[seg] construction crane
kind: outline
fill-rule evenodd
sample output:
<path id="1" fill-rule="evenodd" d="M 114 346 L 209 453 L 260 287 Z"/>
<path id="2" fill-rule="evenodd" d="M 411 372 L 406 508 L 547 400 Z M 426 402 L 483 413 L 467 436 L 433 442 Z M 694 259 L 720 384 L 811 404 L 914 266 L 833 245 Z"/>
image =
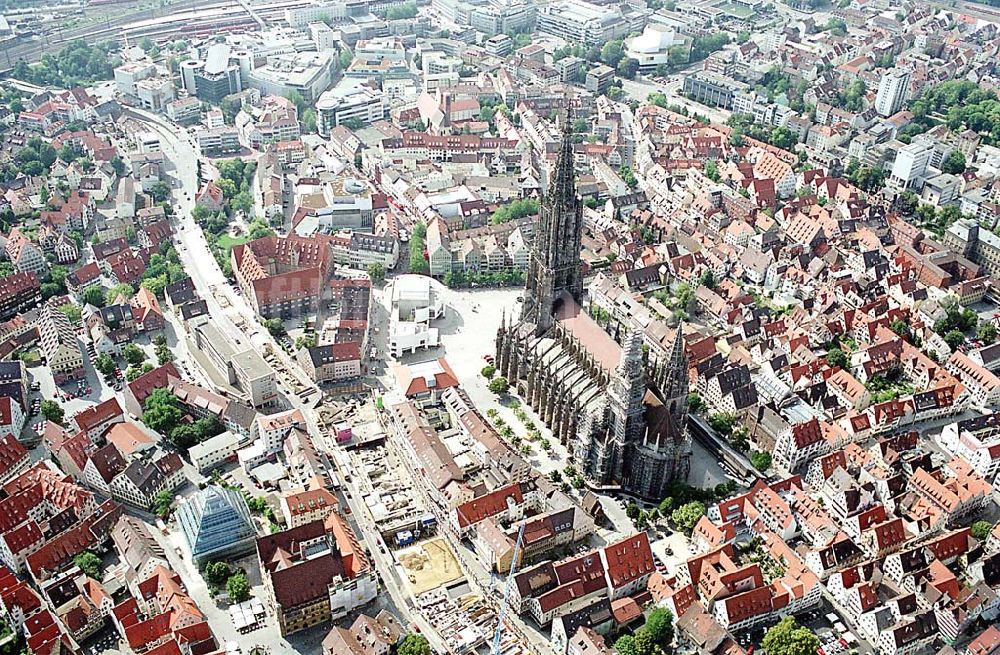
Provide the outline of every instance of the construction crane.
<path id="1" fill-rule="evenodd" d="M 510 593 L 514 583 L 514 577 L 520 554 L 525 522 L 522 522 L 519 528 L 512 559 L 511 565 L 504 588 L 498 620 L 497 626 L 494 635 L 490 655 L 500 655 L 500 645 L 504 621 L 506 617 L 508 609 Z"/>

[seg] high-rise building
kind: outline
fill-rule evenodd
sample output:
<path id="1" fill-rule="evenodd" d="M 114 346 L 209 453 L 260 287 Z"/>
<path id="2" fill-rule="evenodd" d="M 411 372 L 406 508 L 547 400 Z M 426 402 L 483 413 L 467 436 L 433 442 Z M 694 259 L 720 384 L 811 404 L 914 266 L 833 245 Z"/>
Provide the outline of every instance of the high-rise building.
<path id="1" fill-rule="evenodd" d="M 692 446 L 687 429 L 688 366 L 680 328 L 676 334 L 671 352 L 655 362 L 644 356 L 640 332 L 626 334 L 621 345 L 581 308 L 583 294 L 580 255 L 583 226 L 580 200 L 575 191 L 572 144 L 569 133 L 563 135 L 562 146 L 543 201 L 530 253 L 520 320 L 508 325 L 504 320 L 496 337 L 497 367 L 562 443 L 574 443 L 576 461 L 591 484 L 602 487 L 621 488 L 645 498 L 661 499 L 670 481 L 687 477 Z"/>
<path id="2" fill-rule="evenodd" d="M 224 44 L 214 44 L 208 48 L 205 60 L 190 59 L 180 63 L 180 68 L 182 85 L 188 94 L 218 105 L 225 96 L 242 91 L 243 83 L 239 58 L 232 58 L 229 46 Z"/>
<path id="3" fill-rule="evenodd" d="M 910 77 L 910 71 L 904 69 L 896 68 L 883 76 L 880 80 L 875 103 L 875 109 L 882 116 L 888 117 L 894 114 L 902 108 L 908 96 Z"/>
<path id="4" fill-rule="evenodd" d="M 900 149 L 897 155 L 887 182 L 888 186 L 898 191 L 903 191 L 909 189 L 919 189 L 922 185 L 927 173 L 934 150 L 933 145 L 917 141 L 909 144 Z"/>

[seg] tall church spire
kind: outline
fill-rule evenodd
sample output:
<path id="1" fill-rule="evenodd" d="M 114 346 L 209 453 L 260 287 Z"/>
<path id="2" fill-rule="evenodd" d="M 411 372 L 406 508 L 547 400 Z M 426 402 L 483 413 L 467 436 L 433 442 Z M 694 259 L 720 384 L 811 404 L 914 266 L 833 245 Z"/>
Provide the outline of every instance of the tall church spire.
<path id="1" fill-rule="evenodd" d="M 554 304 L 562 293 L 567 293 L 579 304 L 583 292 L 580 259 L 583 226 L 581 202 L 576 192 L 571 132 L 564 126 L 561 144 L 547 190 L 540 207 L 540 214 L 531 251 L 526 279 L 522 318 L 535 324 L 536 333 L 540 334 L 552 327 Z"/>
<path id="2" fill-rule="evenodd" d="M 690 386 L 689 365 L 684 343 L 683 332 L 683 324 L 681 321 L 677 327 L 671 349 L 665 363 L 665 374 L 663 380 L 662 396 L 672 415 L 676 418 L 686 417 L 687 411 L 687 400 Z"/>

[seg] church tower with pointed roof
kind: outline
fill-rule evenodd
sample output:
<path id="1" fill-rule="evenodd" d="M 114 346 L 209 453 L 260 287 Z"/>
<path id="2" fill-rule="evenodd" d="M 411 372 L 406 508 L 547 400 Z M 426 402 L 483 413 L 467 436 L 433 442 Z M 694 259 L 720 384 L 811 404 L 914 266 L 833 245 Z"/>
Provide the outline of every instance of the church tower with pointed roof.
<path id="1" fill-rule="evenodd" d="M 576 192 L 571 133 L 567 130 L 563 134 L 561 146 L 547 191 L 540 206 L 540 215 L 529 257 L 522 314 L 522 320 L 534 323 L 536 336 L 552 327 L 555 304 L 564 291 L 580 305 L 582 301 L 583 290 L 580 260 L 583 226 L 582 205 Z"/>

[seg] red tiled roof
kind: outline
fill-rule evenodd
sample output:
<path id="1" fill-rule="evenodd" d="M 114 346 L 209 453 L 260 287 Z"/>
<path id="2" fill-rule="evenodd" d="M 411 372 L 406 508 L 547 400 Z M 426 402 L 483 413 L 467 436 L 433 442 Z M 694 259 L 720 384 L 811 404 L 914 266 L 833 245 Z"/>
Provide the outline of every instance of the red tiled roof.
<path id="1" fill-rule="evenodd" d="M 130 647 L 134 650 L 140 651 L 146 649 L 152 644 L 157 644 L 163 639 L 170 635 L 170 613 L 160 613 L 149 619 L 132 625 L 125 628 L 125 635 Z"/>
<path id="2" fill-rule="evenodd" d="M 736 623 L 744 620 L 752 616 L 771 612 L 772 606 L 771 588 L 765 586 L 728 597 L 722 601 L 725 605 L 729 622 Z"/>
<path id="3" fill-rule="evenodd" d="M 70 287 L 75 287 L 97 279 L 101 276 L 101 271 L 96 262 L 90 262 L 70 273 L 65 280 Z"/>
<path id="4" fill-rule="evenodd" d="M 1000 630 L 994 625 L 990 625 L 967 645 L 967 655 L 990 655 L 996 651 L 1000 645 Z"/>
<path id="5" fill-rule="evenodd" d="M 104 427 L 109 422 L 125 415 L 116 398 L 112 398 L 92 407 L 83 410 L 74 416 L 74 420 L 79 428 L 83 431 L 89 434 L 91 430 Z"/>
<path id="6" fill-rule="evenodd" d="M 42 577 L 42 571 L 54 572 L 58 570 L 80 553 L 94 545 L 95 539 L 90 529 L 91 522 L 87 521 L 62 533 L 45 544 L 42 548 L 27 557 L 27 566 L 36 578 Z"/>
<path id="7" fill-rule="evenodd" d="M 7 300 L 12 299 L 30 290 L 36 289 L 40 289 L 40 283 L 36 275 L 31 272 L 21 272 L 0 278 L 0 299 Z"/>
<path id="8" fill-rule="evenodd" d="M 168 377 L 180 378 L 180 375 L 176 367 L 171 361 L 140 376 L 128 385 L 129 390 L 141 407 L 145 400 L 155 389 L 168 387 Z"/>
<path id="9" fill-rule="evenodd" d="M 4 477 L 13 469 L 23 462 L 28 453 L 27 449 L 10 433 L 0 438 L 0 477 Z M 7 397 L 0 398 L 0 413 L 2 413 L 3 401 L 10 403 L 11 399 Z M 9 418 L 3 422 L 9 426 L 10 422 Z M 9 406 L 7 414 L 9 415 Z"/>
<path id="10" fill-rule="evenodd" d="M 640 532 L 617 543 L 606 547 L 603 552 L 607 565 L 607 574 L 612 588 L 619 588 L 643 576 L 651 574 L 655 569 L 647 533 Z"/>
<path id="11" fill-rule="evenodd" d="M 515 505 L 521 505 L 524 501 L 521 491 L 520 484 L 516 483 L 495 490 L 465 503 L 456 508 L 458 523 L 463 528 L 500 513 L 506 510 L 511 499 Z"/>
<path id="12" fill-rule="evenodd" d="M 408 397 L 430 392 L 430 388 L 425 377 L 412 375 L 411 367 L 399 365 L 394 368 L 399 385 L 404 391 L 404 395 Z M 457 377 L 445 358 L 439 358 L 437 362 L 442 370 L 434 374 L 435 383 L 434 390 L 441 391 L 448 388 L 460 386 Z"/>
<path id="13" fill-rule="evenodd" d="M 822 440 L 822 431 L 818 419 L 814 418 L 809 421 L 797 424 L 792 427 L 793 437 L 795 444 L 798 449 L 802 449 Z"/>

